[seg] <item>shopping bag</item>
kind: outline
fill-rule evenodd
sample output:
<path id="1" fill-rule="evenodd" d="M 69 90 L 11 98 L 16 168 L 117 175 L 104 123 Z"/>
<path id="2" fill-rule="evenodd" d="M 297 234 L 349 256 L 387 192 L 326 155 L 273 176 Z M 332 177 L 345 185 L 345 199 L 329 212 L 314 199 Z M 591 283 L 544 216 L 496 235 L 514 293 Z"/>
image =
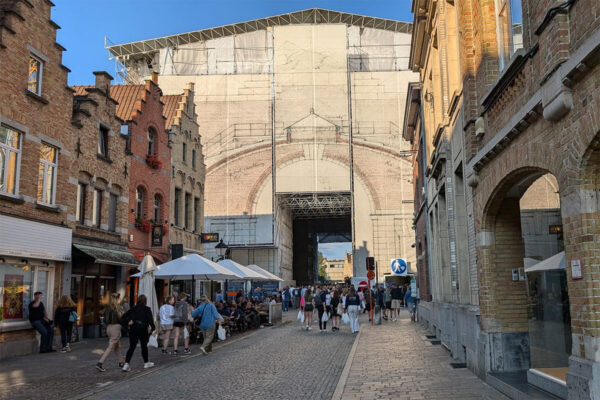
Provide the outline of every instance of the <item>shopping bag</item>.
<path id="1" fill-rule="evenodd" d="M 184 339 L 187 339 L 189 336 L 189 332 L 187 328 L 188 327 L 184 327 L 184 331 L 183 333 Z"/>
<path id="2" fill-rule="evenodd" d="M 148 345 L 149 347 L 153 347 L 158 348 L 158 346 L 157 335 L 151 335 L 149 339 Z"/>
<path id="3" fill-rule="evenodd" d="M 217 330 L 218 339 L 222 341 L 226 340 L 226 332 L 224 328 L 220 325 Z"/>
<path id="4" fill-rule="evenodd" d="M 338 315 L 342 315 L 343 313 L 343 308 L 341 303 L 340 303 L 337 308 L 337 313 Z"/>
<path id="5" fill-rule="evenodd" d="M 326 312 L 324 312 L 321 319 L 322 322 L 327 322 L 329 320 L 328 313 Z"/>
<path id="6" fill-rule="evenodd" d="M 302 322 L 304 321 L 304 313 L 301 310 L 298 312 L 297 319 Z"/>
<path id="7" fill-rule="evenodd" d="M 348 313 L 343 313 L 342 316 L 342 320 L 343 324 L 348 324 L 350 323 L 350 319 L 349 318 Z"/>

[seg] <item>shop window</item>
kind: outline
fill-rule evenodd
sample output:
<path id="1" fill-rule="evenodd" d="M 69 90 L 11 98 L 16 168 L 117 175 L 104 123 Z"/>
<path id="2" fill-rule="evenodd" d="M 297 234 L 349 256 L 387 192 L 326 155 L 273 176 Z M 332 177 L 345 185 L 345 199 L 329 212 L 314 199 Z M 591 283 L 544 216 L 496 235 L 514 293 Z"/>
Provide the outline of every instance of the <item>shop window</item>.
<path id="1" fill-rule="evenodd" d="M 4 262 L 0 262 L 0 326 L 4 323 L 26 320 L 28 316 L 28 306 L 31 301 L 33 281 L 34 276 L 32 268 L 27 265 L 20 265 Z"/>
<path id="2" fill-rule="evenodd" d="M 92 216 L 93 221 L 93 225 L 99 228 L 101 226 L 102 208 L 102 198 L 103 194 L 102 190 L 98 189 L 94 189 L 93 200 L 93 207 L 92 211 L 93 217 Z"/>
<path id="3" fill-rule="evenodd" d="M 41 96 L 42 82 L 43 69 L 44 65 L 42 60 L 30 54 L 29 61 L 29 66 L 28 89 L 29 91 L 36 94 Z"/>
<path id="4" fill-rule="evenodd" d="M 181 226 L 180 215 L 181 195 L 181 189 L 175 189 L 174 202 L 174 222 L 175 226 Z"/>
<path id="5" fill-rule="evenodd" d="M 142 220 L 144 216 L 144 192 L 142 188 L 138 187 L 136 191 L 136 219 L 138 220 Z"/>
<path id="6" fill-rule="evenodd" d="M 188 161 L 186 160 L 187 150 L 187 146 L 185 142 L 183 142 L 182 145 L 182 161 L 184 162 Z"/>
<path id="7" fill-rule="evenodd" d="M 152 155 L 156 154 L 156 134 L 153 128 L 149 128 L 148 133 L 148 146 L 147 153 L 148 155 Z"/>
<path id="8" fill-rule="evenodd" d="M 496 0 L 496 11 L 497 29 L 499 56 L 499 67 L 502 71 L 508 63 L 513 54 L 519 49 L 523 47 L 523 26 L 521 0 Z"/>
<path id="9" fill-rule="evenodd" d="M 109 208 L 108 229 L 109 231 L 114 232 L 116 231 L 117 211 L 118 199 L 118 195 L 114 194 L 110 194 L 109 201 Z"/>
<path id="10" fill-rule="evenodd" d="M 76 215 L 76 219 L 78 223 L 83 225 L 85 221 L 85 207 L 86 199 L 87 185 L 82 183 L 78 184 L 77 192 Z"/>
<path id="11" fill-rule="evenodd" d="M 56 148 L 43 143 L 42 142 L 40 154 L 38 181 L 37 201 L 40 203 L 50 204 L 54 204 L 55 200 L 56 177 L 57 157 L 58 152 Z"/>
<path id="12" fill-rule="evenodd" d="M 154 197 L 154 210 L 153 214 L 155 223 L 160 223 L 161 219 L 161 196 L 157 194 Z"/>
<path id="13" fill-rule="evenodd" d="M 0 192 L 6 193 L 14 195 L 18 193 L 18 178 L 20 165 L 21 143 L 21 134 L 14 130 L 3 125 L 0 125 Z"/>
<path id="14" fill-rule="evenodd" d="M 108 147 L 109 133 L 109 129 L 103 126 L 100 126 L 99 130 L 98 139 L 98 155 L 104 158 L 108 159 Z"/>

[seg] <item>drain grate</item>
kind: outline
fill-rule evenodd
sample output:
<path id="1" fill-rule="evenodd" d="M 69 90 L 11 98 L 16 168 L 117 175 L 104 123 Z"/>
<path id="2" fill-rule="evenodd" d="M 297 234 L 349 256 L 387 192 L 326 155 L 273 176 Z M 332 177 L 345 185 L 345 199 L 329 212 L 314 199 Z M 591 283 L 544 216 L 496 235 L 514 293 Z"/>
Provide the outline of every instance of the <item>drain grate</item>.
<path id="1" fill-rule="evenodd" d="M 432 340 L 429 342 L 433 345 L 441 345 L 441 340 Z"/>
<path id="2" fill-rule="evenodd" d="M 454 369 L 462 369 L 467 368 L 467 364 L 465 363 L 450 363 L 451 367 Z"/>
<path id="3" fill-rule="evenodd" d="M 434 339 L 437 337 L 434 335 L 426 335 L 426 338 L 429 339 Z"/>

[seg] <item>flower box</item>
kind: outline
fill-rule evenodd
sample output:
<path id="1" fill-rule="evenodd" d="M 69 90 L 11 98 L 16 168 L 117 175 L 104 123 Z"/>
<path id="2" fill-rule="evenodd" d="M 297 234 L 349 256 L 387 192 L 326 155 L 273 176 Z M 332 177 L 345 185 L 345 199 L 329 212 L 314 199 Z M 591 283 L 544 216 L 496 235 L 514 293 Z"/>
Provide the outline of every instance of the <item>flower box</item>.
<path id="1" fill-rule="evenodd" d="M 151 168 L 155 169 L 159 169 L 162 167 L 162 163 L 158 158 L 156 154 L 148 154 L 146 157 L 146 162 Z"/>
<path id="2" fill-rule="evenodd" d="M 151 223 L 149 220 L 137 218 L 135 222 L 135 227 L 139 230 L 143 232 L 150 232 L 152 224 Z"/>

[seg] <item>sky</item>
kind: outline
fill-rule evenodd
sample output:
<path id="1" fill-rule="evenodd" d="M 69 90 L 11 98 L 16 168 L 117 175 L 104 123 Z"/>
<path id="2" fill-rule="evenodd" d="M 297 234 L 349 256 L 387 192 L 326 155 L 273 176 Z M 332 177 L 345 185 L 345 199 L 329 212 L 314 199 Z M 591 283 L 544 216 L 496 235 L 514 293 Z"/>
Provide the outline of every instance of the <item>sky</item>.
<path id="1" fill-rule="evenodd" d="M 412 22 L 412 15 L 410 11 L 412 0 L 158 0 L 54 0 L 55 6 L 52 12 L 52 19 L 62 28 L 58 32 L 57 41 L 67 49 L 63 54 L 63 64 L 72 70 L 69 76 L 69 84 L 93 84 L 93 71 L 105 70 L 115 77 L 115 62 L 110 60 L 108 52 L 104 47 L 106 36 L 114 45 L 203 29 L 311 8 L 321 8 L 376 17 Z"/>
<path id="2" fill-rule="evenodd" d="M 351 242 L 344 242 L 340 243 L 318 243 L 318 251 L 322 252 L 324 258 L 331 259 L 329 260 L 336 259 L 344 259 L 346 253 L 352 253 L 352 249 Z"/>

